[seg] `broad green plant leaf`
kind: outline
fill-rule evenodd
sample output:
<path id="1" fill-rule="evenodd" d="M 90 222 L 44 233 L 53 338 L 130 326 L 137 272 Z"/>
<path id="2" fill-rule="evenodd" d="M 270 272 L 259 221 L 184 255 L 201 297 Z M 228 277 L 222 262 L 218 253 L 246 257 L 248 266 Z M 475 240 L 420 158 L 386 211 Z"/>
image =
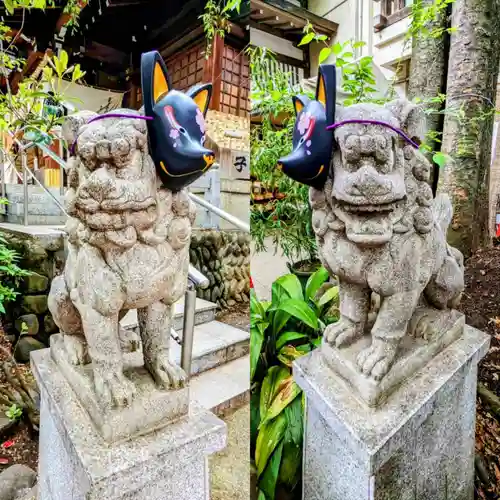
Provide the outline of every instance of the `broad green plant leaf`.
<path id="1" fill-rule="evenodd" d="M 276 343 L 276 349 L 279 350 L 284 346 L 290 342 L 308 337 L 306 334 L 297 332 L 283 332 L 279 337 Z"/>
<path id="2" fill-rule="evenodd" d="M 337 301 L 339 297 L 339 287 L 337 286 L 333 286 L 325 292 L 320 298 L 318 301 L 318 306 L 322 306 L 328 303 L 333 300 Z"/>
<path id="3" fill-rule="evenodd" d="M 280 483 L 286 484 L 289 489 L 293 489 L 296 485 L 300 477 L 302 457 L 302 448 L 291 442 L 287 442 L 286 439 L 283 443 L 283 450 L 280 469 L 278 477 Z"/>
<path id="4" fill-rule="evenodd" d="M 437 164 L 440 168 L 443 168 L 445 166 L 446 162 L 446 155 L 440 152 L 438 152 L 434 154 L 432 158 L 433 162 Z"/>
<path id="5" fill-rule="evenodd" d="M 319 58 L 319 64 L 323 63 L 325 61 L 329 58 L 332 53 L 332 49 L 329 47 L 325 47 L 320 51 Z"/>
<path id="6" fill-rule="evenodd" d="M 314 299 L 319 288 L 328 280 L 329 276 L 328 272 L 325 267 L 320 267 L 317 271 L 312 274 L 309 278 L 306 285 L 305 294 L 307 299 Z"/>
<path id="7" fill-rule="evenodd" d="M 276 291 L 276 293 L 273 297 L 273 303 L 275 296 L 278 303 L 279 303 L 285 294 L 288 298 L 293 298 L 301 300 L 304 298 L 303 293 L 302 286 L 298 277 L 294 274 L 286 274 L 275 280 L 272 286 L 273 291 Z"/>
<path id="8" fill-rule="evenodd" d="M 295 298 L 290 298 L 281 302 L 278 309 L 287 313 L 304 323 L 311 328 L 318 329 L 318 319 L 313 310 L 302 300 L 294 299 Z"/>
<path id="9" fill-rule="evenodd" d="M 280 466 L 282 461 L 283 449 L 283 442 L 277 448 L 273 454 L 259 482 L 259 488 L 264 491 L 267 497 L 271 499 L 275 499 L 275 493 L 277 481 L 279 474 Z"/>
<path id="10" fill-rule="evenodd" d="M 298 45 L 299 46 L 306 45 L 310 43 L 315 38 L 315 34 L 314 32 L 310 32 L 303 36 L 301 40 Z"/>
<path id="11" fill-rule="evenodd" d="M 297 446 L 302 446 L 303 437 L 304 413 L 302 403 L 302 397 L 300 398 L 296 398 L 286 407 L 284 412 L 287 422 L 287 427 L 285 435 L 285 442 L 293 442 Z"/>
<path id="12" fill-rule="evenodd" d="M 285 366 L 291 368 L 294 361 L 306 353 L 300 351 L 293 346 L 284 346 L 280 351 L 278 358 Z"/>
<path id="13" fill-rule="evenodd" d="M 264 340 L 265 331 L 269 324 L 263 322 L 251 327 L 250 336 L 250 354 L 251 376 L 252 381 L 257 367 Z"/>
<path id="14" fill-rule="evenodd" d="M 301 389 L 294 381 L 291 375 L 287 379 L 283 380 L 278 387 L 278 391 L 273 401 L 266 414 L 261 416 L 261 427 L 281 414 L 286 407 L 301 393 Z"/>
<path id="15" fill-rule="evenodd" d="M 267 374 L 263 381 L 260 396 L 260 411 L 261 419 L 266 415 L 279 389 L 281 382 L 290 376 L 289 370 L 281 366 L 274 366 L 269 369 Z"/>
<path id="16" fill-rule="evenodd" d="M 271 455 L 283 439 L 285 432 L 287 423 L 284 414 L 280 414 L 277 418 L 261 427 L 257 439 L 255 455 L 255 461 L 259 477 L 265 469 Z"/>
<path id="17" fill-rule="evenodd" d="M 343 48 L 342 44 L 340 42 L 336 42 L 338 43 L 335 43 L 333 47 L 332 46 L 333 53 L 337 56 L 342 52 Z"/>

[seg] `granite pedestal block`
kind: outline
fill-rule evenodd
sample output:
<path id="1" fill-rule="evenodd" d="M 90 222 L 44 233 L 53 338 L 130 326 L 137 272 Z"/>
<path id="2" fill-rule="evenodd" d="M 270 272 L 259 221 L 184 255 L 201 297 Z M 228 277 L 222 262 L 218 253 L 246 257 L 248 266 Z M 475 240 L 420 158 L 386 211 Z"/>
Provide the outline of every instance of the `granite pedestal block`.
<path id="1" fill-rule="evenodd" d="M 488 352 L 489 336 L 469 326 L 465 326 L 463 335 L 445 349 L 396 389 L 380 407 L 371 407 L 355 396 L 351 387 L 328 366 L 320 349 L 294 363 L 294 378 L 307 395 L 307 414 L 304 447 L 304 485 L 303 500 L 473 500 L 475 405 L 478 361 Z"/>
<path id="2" fill-rule="evenodd" d="M 157 430 L 129 440 L 111 444 L 107 443 L 99 433 L 89 415 L 81 406 L 75 394 L 46 349 L 32 354 L 32 367 L 41 392 L 39 480 L 39 500 L 207 500 L 209 496 L 207 457 L 225 447 L 226 441 L 225 424 L 212 414 L 202 409 L 191 407 L 189 414 Z"/>

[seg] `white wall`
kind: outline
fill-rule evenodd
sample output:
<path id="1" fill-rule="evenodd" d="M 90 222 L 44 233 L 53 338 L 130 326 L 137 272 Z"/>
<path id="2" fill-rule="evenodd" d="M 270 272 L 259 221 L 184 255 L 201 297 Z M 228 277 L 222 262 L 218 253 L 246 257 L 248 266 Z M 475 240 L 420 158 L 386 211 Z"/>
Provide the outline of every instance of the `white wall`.
<path id="1" fill-rule="evenodd" d="M 309 10 L 318 15 L 323 16 L 334 7 L 331 12 L 326 15 L 326 19 L 336 22 L 339 26 L 337 34 L 332 43 L 344 42 L 350 39 L 363 41 L 367 44 L 357 56 L 368 55 L 373 55 L 375 65 L 379 66 L 384 76 L 390 81 L 393 77 L 395 67 L 399 58 L 408 58 L 411 54 L 411 44 L 407 42 L 405 47 L 404 39 L 409 26 L 409 18 L 403 19 L 375 34 L 373 27 L 373 20 L 375 16 L 380 14 L 381 3 L 371 0 L 315 0 L 309 0 Z M 322 46 L 317 44 L 310 49 L 311 59 L 311 74 L 316 76 L 318 56 Z M 335 59 L 332 55 L 331 60 Z"/>

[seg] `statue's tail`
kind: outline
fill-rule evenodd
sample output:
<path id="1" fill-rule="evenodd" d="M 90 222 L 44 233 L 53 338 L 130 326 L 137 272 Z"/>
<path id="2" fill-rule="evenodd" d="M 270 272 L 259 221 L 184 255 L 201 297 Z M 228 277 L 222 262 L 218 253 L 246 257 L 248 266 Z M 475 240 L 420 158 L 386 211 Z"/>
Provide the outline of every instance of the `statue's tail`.
<path id="1" fill-rule="evenodd" d="M 446 194 L 441 194 L 437 195 L 433 202 L 433 210 L 436 222 L 438 223 L 445 236 L 451 223 L 453 215 L 453 209 L 450 197 Z"/>

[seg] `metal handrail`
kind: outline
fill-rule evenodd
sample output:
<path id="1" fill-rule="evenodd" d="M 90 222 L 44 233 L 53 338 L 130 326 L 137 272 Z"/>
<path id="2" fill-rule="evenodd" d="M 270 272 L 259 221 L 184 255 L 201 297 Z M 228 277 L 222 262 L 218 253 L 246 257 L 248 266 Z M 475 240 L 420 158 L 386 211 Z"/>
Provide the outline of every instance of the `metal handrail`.
<path id="1" fill-rule="evenodd" d="M 248 233 L 250 233 L 250 226 L 236 217 L 215 206 L 203 199 L 189 192 L 189 197 L 196 203 L 211 211 L 220 217 L 231 223 L 239 229 Z"/>

